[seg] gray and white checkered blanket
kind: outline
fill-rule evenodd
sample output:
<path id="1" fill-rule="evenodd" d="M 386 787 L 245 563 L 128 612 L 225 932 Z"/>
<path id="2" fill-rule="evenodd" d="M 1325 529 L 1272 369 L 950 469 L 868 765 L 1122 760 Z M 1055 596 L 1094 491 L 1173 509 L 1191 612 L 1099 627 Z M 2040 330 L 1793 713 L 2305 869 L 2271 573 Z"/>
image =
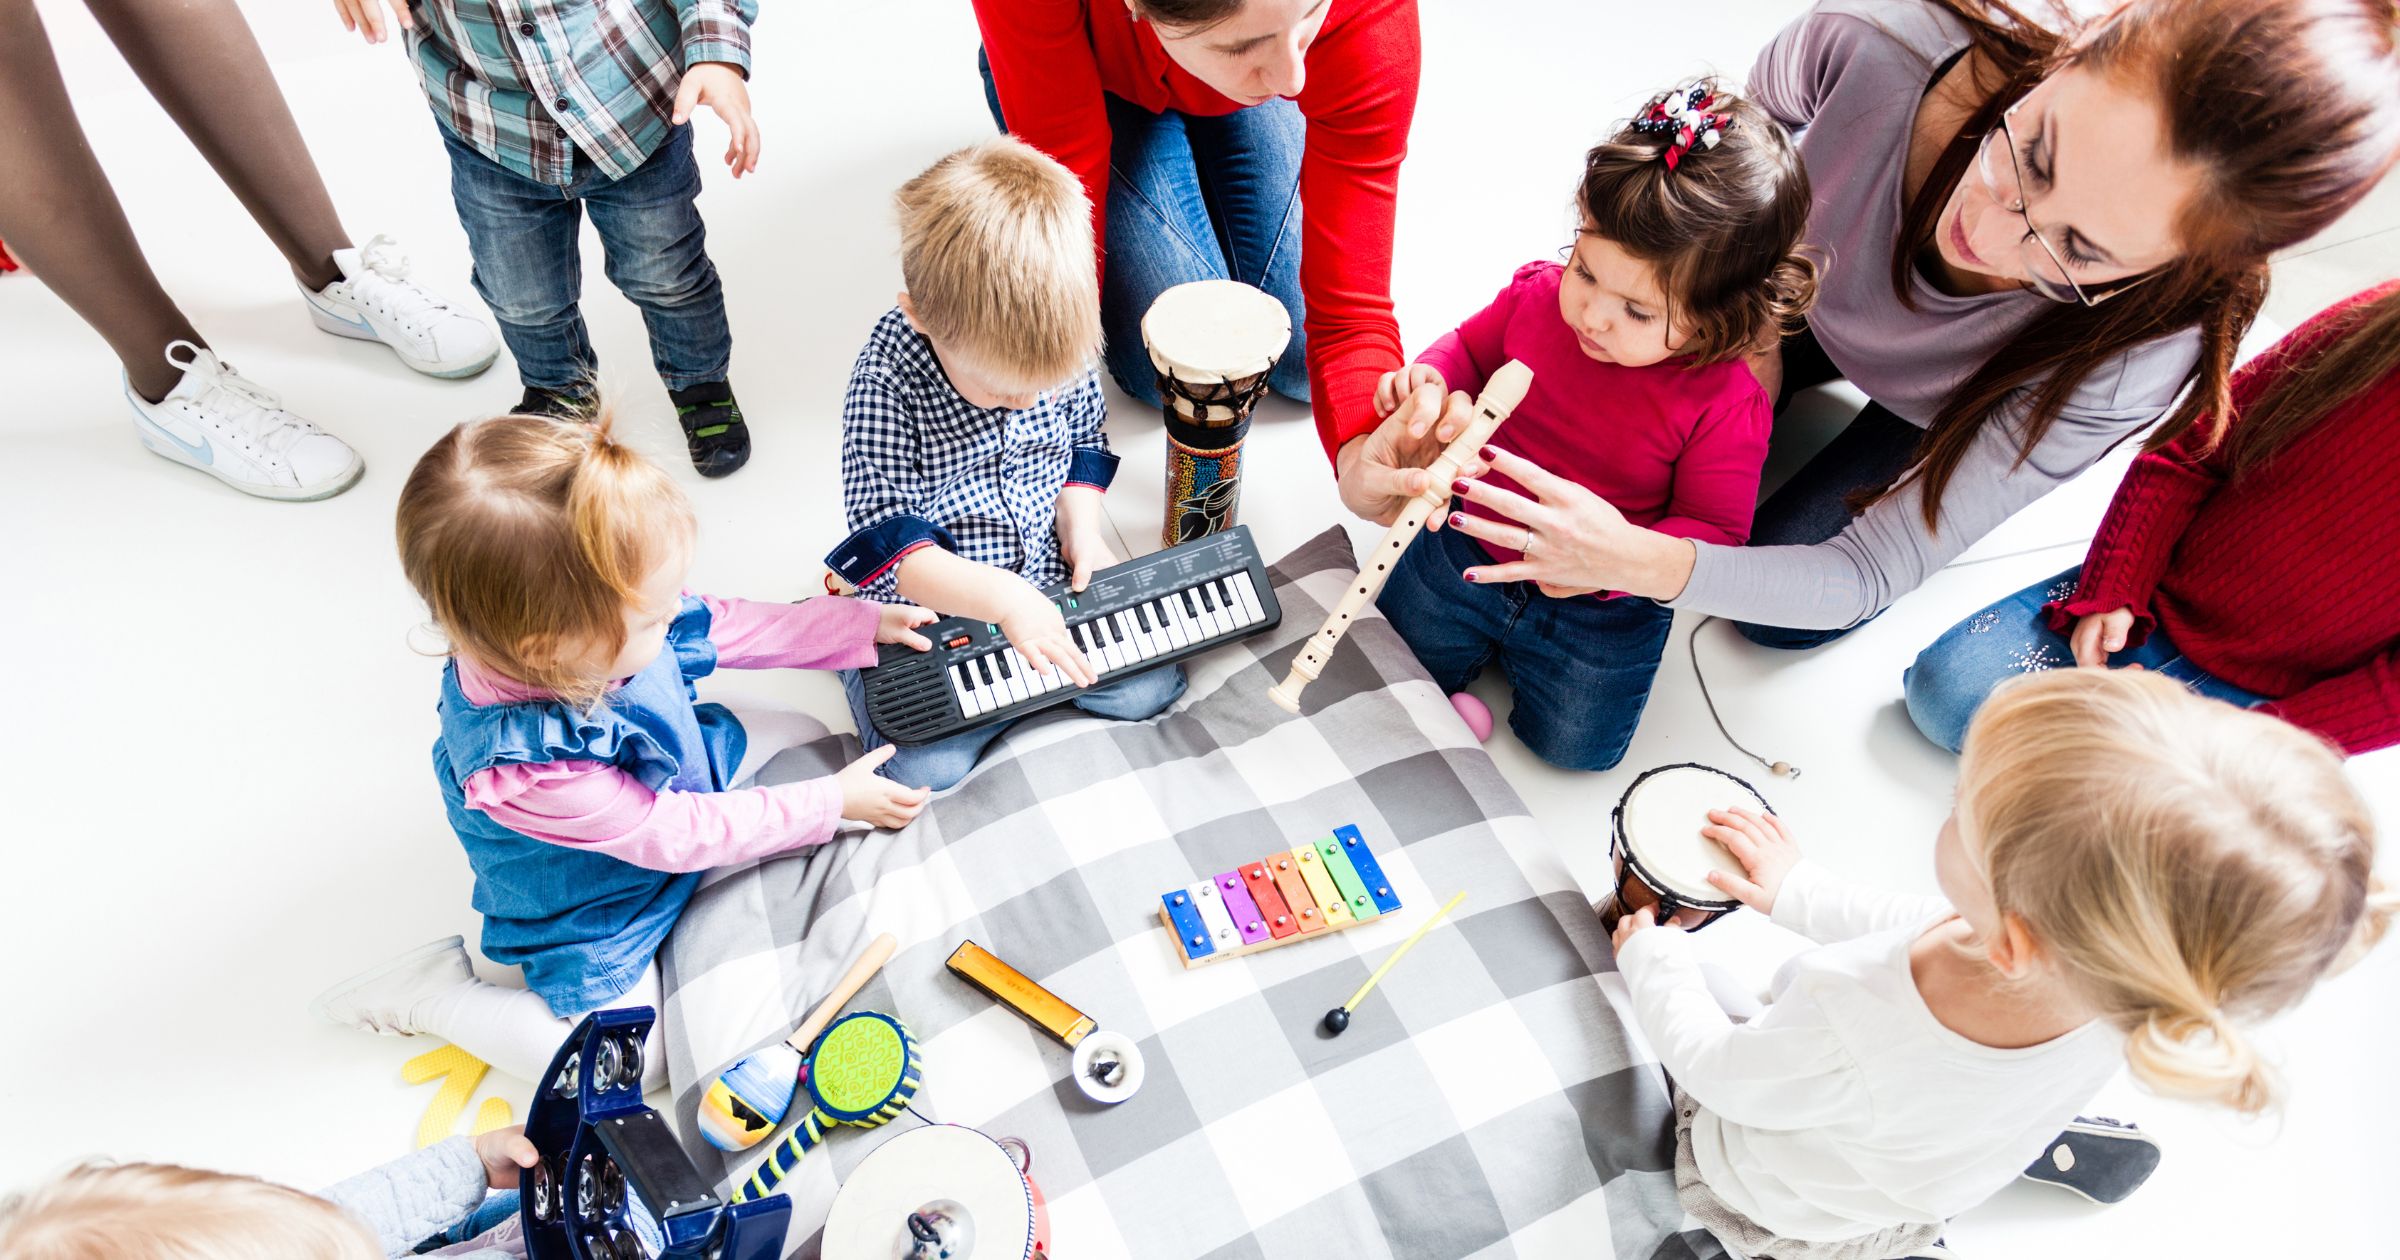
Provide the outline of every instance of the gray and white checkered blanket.
<path id="1" fill-rule="evenodd" d="M 710 884 L 691 904 L 664 953 L 674 1112 L 688 1135 L 705 1085 L 724 1066 L 788 1033 L 877 931 L 896 935 L 900 952 L 850 1007 L 898 1015 L 924 1047 L 918 1114 L 1026 1140 L 1053 1220 L 1053 1254 L 1078 1258 L 1579 1256 L 1674 1257 L 1722 1254 L 1676 1202 L 1668 1095 L 1627 1019 L 1607 937 L 1515 794 L 1387 623 L 1363 617 L 1293 719 L 1263 694 L 1342 592 L 1357 562 L 1337 528 L 1273 566 L 1283 625 L 1189 663 L 1189 694 L 1158 720 L 1121 725 L 1060 708 L 1021 724 L 913 825 L 740 870 Z M 1405 903 L 1398 913 L 1340 932 L 1187 972 L 1158 920 L 1159 894 L 1355 823 Z M 944 960 L 961 940 L 973 939 L 1142 1049 L 1148 1076 L 1138 1095 L 1113 1109 L 1087 1101 L 1068 1079 L 1068 1052 L 945 971 Z M 811 1255 L 839 1180 L 888 1135 L 916 1125 L 906 1116 L 882 1131 L 837 1129 L 791 1178 L 794 1254 Z M 1317 1027 L 1402 937 L 1460 888 L 1469 896 L 1379 987 L 1338 1040 Z M 845 737 L 784 753 L 759 776 L 767 783 L 819 773 L 856 750 Z M 750 1166 L 695 1143 L 694 1157 L 725 1186 Z"/>

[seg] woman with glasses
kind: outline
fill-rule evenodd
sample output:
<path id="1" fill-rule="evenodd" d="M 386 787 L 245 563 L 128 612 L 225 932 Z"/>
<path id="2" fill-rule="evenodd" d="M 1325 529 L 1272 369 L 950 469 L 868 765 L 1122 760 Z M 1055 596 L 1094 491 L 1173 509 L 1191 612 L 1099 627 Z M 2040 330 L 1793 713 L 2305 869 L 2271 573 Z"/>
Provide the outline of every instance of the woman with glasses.
<path id="1" fill-rule="evenodd" d="M 2269 254 L 2314 235 L 2366 193 L 2400 153 L 2400 54 L 2390 0 L 2136 0 L 2085 26 L 1989 0 L 1824 0 L 1773 40 L 1751 72 L 1750 93 L 1799 136 L 1815 199 L 1809 231 L 1823 279 L 1808 329 L 1759 357 L 1757 371 L 1780 402 L 1797 388 L 1845 376 L 1872 400 L 1848 427 L 1761 506 L 1748 547 L 1696 543 L 1632 525 L 1607 502 L 1499 450 L 1493 464 L 1535 493 L 1527 498 L 1472 480 L 1460 492 L 1497 515 L 1470 519 L 1468 531 L 1525 553 L 1521 561 L 1472 570 L 1472 579 L 1622 591 L 1737 620 L 1755 641 L 1785 648 L 1820 645 L 1864 623 L 2014 513 L 2146 429 L 2155 448 L 2223 415 L 2236 348 L 2265 294 Z M 1369 474 L 1345 477 L 1345 501 L 1374 516 L 1373 480 L 1402 485 L 1463 415 L 1446 413 L 1437 431 L 1419 438 L 1388 425 L 1370 439 Z"/>

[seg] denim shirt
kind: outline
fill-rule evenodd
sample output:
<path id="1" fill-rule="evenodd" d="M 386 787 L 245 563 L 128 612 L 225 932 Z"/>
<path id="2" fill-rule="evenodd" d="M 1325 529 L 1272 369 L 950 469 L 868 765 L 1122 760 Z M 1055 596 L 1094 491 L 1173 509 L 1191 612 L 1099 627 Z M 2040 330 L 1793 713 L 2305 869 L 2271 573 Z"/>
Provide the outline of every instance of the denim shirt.
<path id="1" fill-rule="evenodd" d="M 610 763 L 655 791 L 724 791 L 747 744 L 741 725 L 722 705 L 697 703 L 692 681 L 714 671 L 717 652 L 708 637 L 712 617 L 702 601 L 686 596 L 658 658 L 587 713 L 557 699 L 475 706 L 459 688 L 454 666 L 445 666 L 433 763 L 449 818 L 475 873 L 473 904 L 484 917 L 482 952 L 494 962 L 521 965 L 527 986 L 563 1018 L 599 1008 L 634 986 L 696 888 L 701 875 L 649 870 L 607 855 L 529 838 L 494 821 L 465 801 L 464 783 L 494 764 L 586 760 Z"/>

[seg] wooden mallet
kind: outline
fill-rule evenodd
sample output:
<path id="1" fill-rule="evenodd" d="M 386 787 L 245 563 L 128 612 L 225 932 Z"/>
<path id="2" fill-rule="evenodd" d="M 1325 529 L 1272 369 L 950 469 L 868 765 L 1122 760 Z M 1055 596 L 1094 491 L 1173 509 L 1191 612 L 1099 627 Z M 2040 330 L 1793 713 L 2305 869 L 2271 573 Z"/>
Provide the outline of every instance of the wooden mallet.
<path id="1" fill-rule="evenodd" d="M 759 1050 L 726 1069 L 707 1087 L 698 1109 L 699 1125 L 706 1140 L 719 1150 L 734 1152 L 750 1148 L 780 1128 L 792 1105 L 811 1044 L 873 975 L 892 957 L 896 949 L 896 938 L 885 932 L 871 942 L 827 996 L 785 1041 Z"/>

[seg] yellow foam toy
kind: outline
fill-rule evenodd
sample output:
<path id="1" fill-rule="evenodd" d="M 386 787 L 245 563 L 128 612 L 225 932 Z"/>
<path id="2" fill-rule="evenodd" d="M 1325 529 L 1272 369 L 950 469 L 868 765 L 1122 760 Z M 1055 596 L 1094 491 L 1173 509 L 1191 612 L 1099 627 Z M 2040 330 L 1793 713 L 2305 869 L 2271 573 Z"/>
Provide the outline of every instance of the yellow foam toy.
<path id="1" fill-rule="evenodd" d="M 414 1085 L 438 1079 L 442 1082 L 419 1121 L 415 1146 L 423 1149 L 455 1133 L 459 1121 L 489 1068 L 485 1062 L 453 1045 L 444 1044 L 410 1059 L 401 1066 L 404 1082 Z M 503 1099 L 487 1099 L 476 1119 L 474 1132 L 478 1134 L 510 1123 L 510 1107 Z"/>

